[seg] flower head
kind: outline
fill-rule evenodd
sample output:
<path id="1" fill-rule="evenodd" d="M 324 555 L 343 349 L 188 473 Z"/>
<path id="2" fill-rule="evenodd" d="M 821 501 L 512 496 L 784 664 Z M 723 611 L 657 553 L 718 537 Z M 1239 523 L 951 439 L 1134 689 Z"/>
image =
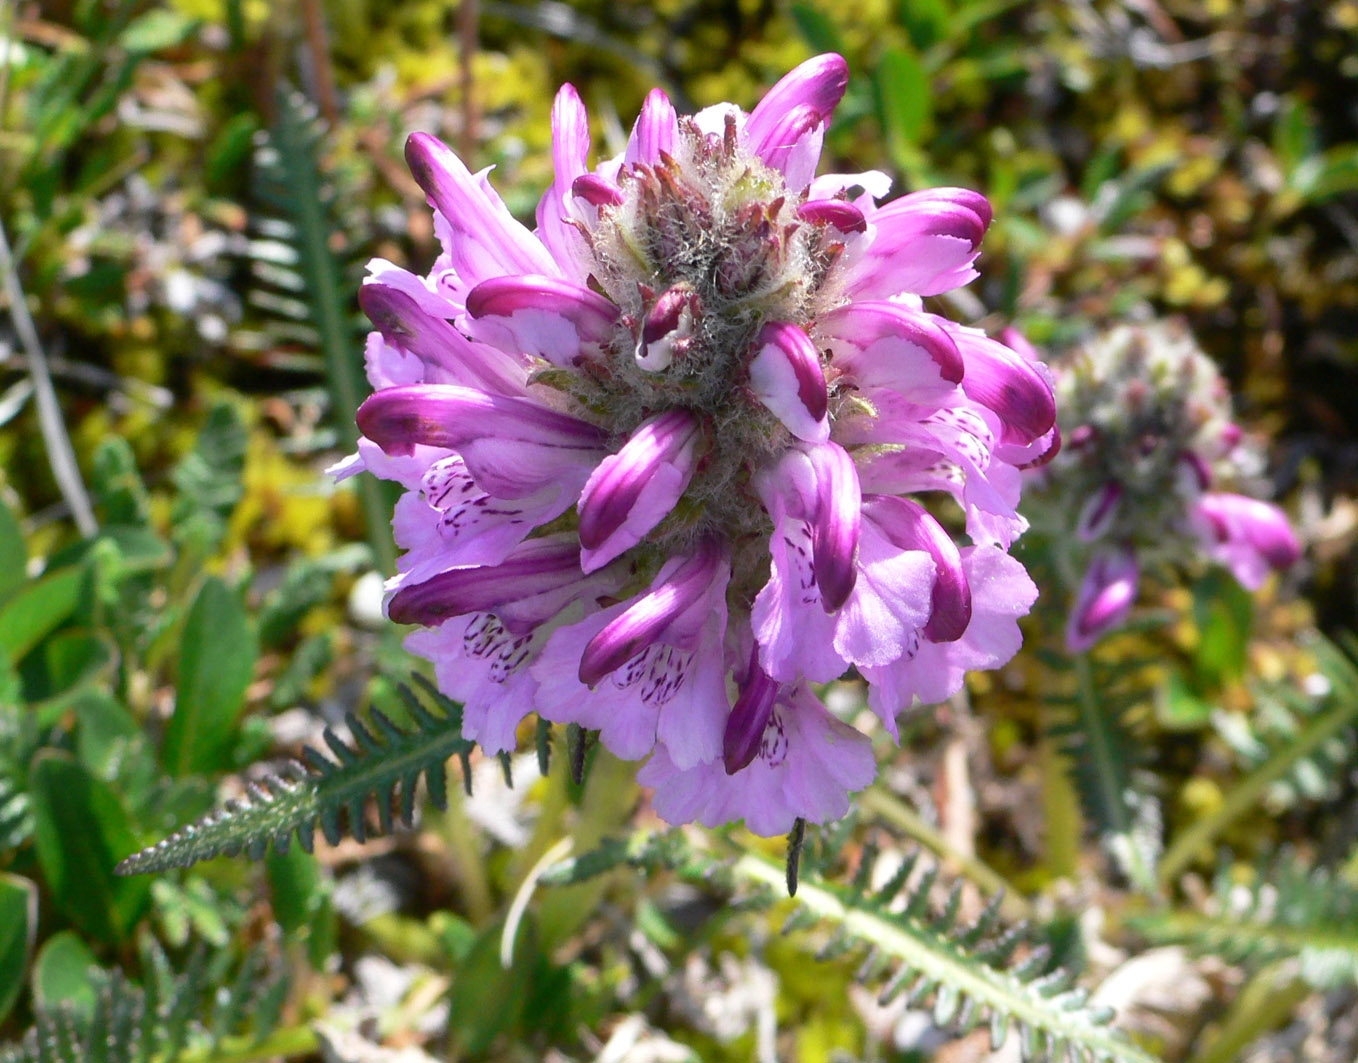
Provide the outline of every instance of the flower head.
<path id="1" fill-rule="evenodd" d="M 1217 485 L 1241 479 L 1250 463 L 1250 451 L 1232 417 L 1228 390 L 1216 367 L 1179 323 L 1163 322 L 1144 326 L 1120 326 L 1086 344 L 1059 370 L 1057 388 L 1065 447 L 1053 463 L 1030 474 L 1040 488 L 1031 498 L 1030 513 L 1069 541 L 1070 515 L 1074 514 L 1074 538 L 1089 558 L 1067 630 L 1067 644 L 1075 651 L 1086 649 L 1124 620 L 1133 605 L 1141 572 L 1156 565 L 1184 565 L 1200 555 L 1227 565 L 1242 585 L 1256 590 L 1271 570 L 1286 568 L 1298 559 L 1301 549 L 1284 514 L 1275 506 L 1248 496 L 1217 491 Z"/>
<path id="2" fill-rule="evenodd" d="M 956 692 L 966 669 L 1001 665 L 1018 648 L 1017 620 L 1036 593 L 1007 548 L 1026 525 L 1016 511 L 1022 466 L 1054 448 L 1054 400 L 1045 369 L 1024 353 L 924 310 L 922 299 L 968 282 L 991 211 L 983 196 L 960 188 L 919 191 L 880 206 L 890 184 L 882 173 L 815 176 L 825 131 L 849 77 L 842 58 L 825 54 L 791 71 L 749 114 L 727 103 L 681 117 L 659 89 L 649 94 L 622 155 L 589 167 L 588 117 L 574 88 L 563 87 L 553 109 L 555 180 L 538 207 L 536 232 L 515 221 L 488 183 L 430 135 L 412 135 L 406 156 L 433 209 L 443 253 L 425 278 L 376 262 L 360 299 L 374 324 L 367 364 L 376 393 L 359 409 L 360 466 L 406 487 L 395 524 L 405 554 L 387 606 L 392 619 L 425 625 L 407 644 L 432 661 L 443 689 L 466 702 L 466 732 L 492 751 L 507 748 L 528 711 L 595 730 L 623 758 L 652 758 L 642 777 L 661 788 L 656 807 L 666 818 L 714 823 L 742 818 L 762 833 L 838 816 L 875 771 L 866 738 L 827 712 L 809 687 L 857 667 L 879 685 L 871 704 L 889 726 L 916 695 L 935 701 Z M 972 543 L 964 546 L 912 495 L 952 497 Z"/>

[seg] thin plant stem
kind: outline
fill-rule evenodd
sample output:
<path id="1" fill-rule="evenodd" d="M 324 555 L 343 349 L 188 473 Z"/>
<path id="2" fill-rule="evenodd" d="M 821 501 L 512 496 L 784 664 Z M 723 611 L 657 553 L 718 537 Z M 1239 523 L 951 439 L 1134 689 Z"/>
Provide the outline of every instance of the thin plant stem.
<path id="1" fill-rule="evenodd" d="M 1358 707 L 1341 699 L 1334 707 L 1310 722 L 1282 749 L 1229 789 L 1222 803 L 1178 834 L 1160 862 L 1160 881 L 1167 885 L 1192 863 L 1202 849 L 1256 805 L 1265 795 L 1267 789 L 1350 724 L 1358 713 Z"/>
<path id="2" fill-rule="evenodd" d="M 448 789 L 448 808 L 441 816 L 441 832 L 448 844 L 469 916 L 475 926 L 484 926 L 493 917 L 496 908 L 475 830 L 467 814 L 464 795 L 458 783 L 452 783 Z"/>
<path id="3" fill-rule="evenodd" d="M 1093 751 L 1094 760 L 1097 765 L 1112 763 L 1116 759 L 1114 751 L 1106 744 L 1106 732 L 1101 719 L 1102 708 L 1099 703 L 1091 662 L 1087 653 L 1072 654 L 1077 678 L 1077 691 L 1076 704 L 1084 732 L 1089 742 L 1098 744 Z M 1127 877 L 1141 889 L 1153 891 L 1156 885 L 1155 872 L 1147 865 L 1140 847 L 1135 841 L 1135 824 L 1128 823 L 1126 831 L 1127 840 L 1126 869 Z M 1114 781 L 1107 772 L 1101 770 L 1096 773 L 1098 785 L 1102 791 L 1102 805 L 1109 809 L 1127 809 L 1125 795 L 1118 791 Z"/>
<path id="4" fill-rule="evenodd" d="M 32 380 L 39 424 L 49 463 L 59 490 L 82 536 L 89 538 L 98 533 L 98 527 L 55 392 L 48 363 L 36 327 L 27 307 L 25 295 L 4 224 L 0 220 L 0 272 L 14 325 L 27 356 L 29 373 Z"/>

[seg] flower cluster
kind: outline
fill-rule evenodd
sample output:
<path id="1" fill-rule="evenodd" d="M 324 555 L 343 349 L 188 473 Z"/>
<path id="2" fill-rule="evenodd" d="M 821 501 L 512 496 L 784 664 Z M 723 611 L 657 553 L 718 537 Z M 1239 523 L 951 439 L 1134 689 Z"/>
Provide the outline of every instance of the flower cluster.
<path id="1" fill-rule="evenodd" d="M 880 172 L 815 176 L 827 124 L 848 83 L 844 59 L 825 54 L 791 71 L 749 114 L 727 103 L 681 117 L 659 89 L 649 95 L 622 154 L 590 169 L 588 117 L 574 88 L 564 86 L 553 105 L 554 182 L 538 205 L 535 232 L 516 221 L 487 182 L 430 135 L 412 135 L 406 157 L 433 210 L 442 253 L 427 277 L 376 261 L 359 300 L 373 324 L 366 364 L 375 392 L 359 409 L 360 453 L 350 464 L 405 486 L 393 523 L 404 556 L 386 605 L 391 620 L 420 625 L 406 645 L 432 662 L 442 690 L 465 704 L 465 732 L 491 752 L 510 748 L 527 713 L 584 726 L 621 758 L 649 758 L 640 775 L 665 819 L 718 824 L 742 818 L 763 835 L 840 816 L 876 770 L 867 738 L 829 713 L 811 688 L 856 668 L 871 684 L 870 705 L 893 735 L 899 710 L 956 693 L 967 670 L 996 667 L 1014 655 L 1036 588 L 1006 549 L 1026 525 L 1016 511 L 1023 467 L 1053 448 L 1055 404 L 1045 367 L 980 332 L 926 312 L 922 300 L 968 282 L 991 211 L 981 194 L 948 188 L 916 192 L 882 205 L 890 180 Z M 912 494 L 948 498 L 971 543 L 962 546 Z"/>
<path id="2" fill-rule="evenodd" d="M 1067 627 L 1067 644 L 1074 652 L 1086 649 L 1124 620 L 1135 600 L 1141 571 L 1160 564 L 1182 565 L 1201 555 L 1227 565 L 1243 586 L 1257 590 L 1271 569 L 1283 569 L 1296 561 L 1301 550 L 1285 515 L 1275 506 L 1246 495 L 1212 490 L 1218 483 L 1241 479 L 1251 461 L 1249 448 L 1231 414 L 1229 392 L 1217 369 L 1180 323 L 1119 326 L 1089 342 L 1057 370 L 1057 395 L 1065 447 L 1051 465 L 1029 475 L 1041 484 L 1028 509 L 1035 521 L 1060 534 L 1068 532 L 1073 514 L 1075 539 L 1091 552 Z"/>

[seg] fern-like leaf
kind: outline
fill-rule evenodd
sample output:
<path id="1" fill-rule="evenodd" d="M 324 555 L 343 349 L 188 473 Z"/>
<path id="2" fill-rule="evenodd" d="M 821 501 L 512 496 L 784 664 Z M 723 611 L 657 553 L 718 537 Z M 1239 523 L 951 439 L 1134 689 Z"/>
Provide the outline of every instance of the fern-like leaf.
<path id="1" fill-rule="evenodd" d="M 322 163 L 325 132 L 312 107 L 300 92 L 283 90 L 276 99 L 276 118 L 255 157 L 255 193 L 263 209 L 252 261 L 256 282 L 250 298 L 274 319 L 273 333 L 293 345 L 322 352 L 332 422 L 346 451 L 357 449 L 357 431 L 352 415 L 369 389 L 355 351 L 361 349 L 361 330 L 352 310 L 357 281 L 349 278 L 347 266 L 366 257 L 351 255 L 348 264 L 333 251 L 332 237 L 343 230 L 336 220 L 338 195 Z M 395 570 L 395 550 L 389 526 L 390 504 L 377 480 L 369 476 L 357 480 L 370 544 L 382 571 Z"/>
<path id="2" fill-rule="evenodd" d="M 278 1025 L 288 984 L 282 976 L 271 971 L 263 954 L 256 949 L 238 966 L 229 952 L 210 959 L 201 951 L 194 953 L 182 973 L 174 971 L 158 945 L 147 955 L 148 975 L 146 987 L 136 985 L 118 971 L 98 974 L 95 1006 L 89 1015 L 79 1015 L 66 1004 L 38 1011 L 34 1024 L 19 1042 L 0 1049 L 0 1063 L 174 1063 L 186 1059 L 211 1059 L 228 1050 L 236 1051 L 260 1044 Z"/>
<path id="3" fill-rule="evenodd" d="M 1142 747 L 1133 736 L 1126 720 L 1134 707 L 1148 697 L 1135 661 L 1120 661 L 1115 665 L 1097 664 L 1083 654 L 1073 660 L 1074 695 L 1068 700 L 1051 699 L 1060 709 L 1051 731 L 1062 753 L 1070 759 L 1073 779 L 1084 811 L 1116 865 L 1138 887 L 1149 890 L 1155 883 L 1154 871 L 1162 846 L 1162 819 L 1159 801 L 1153 794 L 1153 776 L 1144 769 Z"/>
<path id="4" fill-rule="evenodd" d="M 938 870 L 933 867 L 910 883 L 917 859 L 913 855 L 880 891 L 868 890 L 866 875 L 854 886 L 833 885 L 805 866 L 784 925 L 785 934 L 829 926 L 831 932 L 819 948 L 818 958 L 856 957 L 860 979 L 880 986 L 881 1000 L 932 998 L 935 1021 L 964 1031 L 988 1022 L 993 1046 L 1000 1047 L 1011 1032 L 1017 1034 L 1024 1060 L 1060 1059 L 1096 1063 L 1154 1063 L 1153 1058 L 1109 1026 L 1111 1011 L 1087 1007 L 1087 994 L 1063 971 L 1049 971 L 1047 950 L 1034 949 L 1019 963 L 1013 959 L 1023 940 L 1022 932 L 1000 926 L 998 902 L 993 902 L 969 925 L 959 921 L 960 892 L 955 889 L 941 909 L 934 910 L 928 898 Z M 738 903 L 771 902 L 786 889 L 786 867 L 760 854 L 743 852 L 728 862 L 692 847 L 678 831 L 613 840 L 550 869 L 541 882 L 561 884 L 582 881 L 623 864 L 648 870 L 671 870 L 686 880 L 731 892 Z"/>
<path id="5" fill-rule="evenodd" d="M 1323 868 L 1309 867 L 1290 853 L 1284 853 L 1261 869 L 1251 885 L 1239 883 L 1226 865 L 1218 872 L 1214 894 L 1205 911 L 1169 910 L 1149 913 L 1130 920 L 1134 927 L 1155 942 L 1183 944 L 1238 964 L 1258 966 L 1286 958 L 1295 958 L 1303 978 L 1320 989 L 1358 982 L 1358 885 Z"/>
<path id="6" fill-rule="evenodd" d="M 125 859 L 117 868 L 119 874 L 134 874 L 187 866 L 220 855 L 247 854 L 255 860 L 272 848 L 285 853 L 294 834 L 305 850 L 311 851 L 317 825 L 331 845 L 338 842 L 346 830 L 361 842 L 367 835 L 365 808 L 370 797 L 376 797 L 381 830 L 389 833 L 396 818 L 408 827 L 412 822 L 418 778 L 423 774 L 430 799 L 440 809 L 446 808 L 446 761 L 453 756 L 466 757 L 474 745 L 461 734 L 461 708 L 429 687 L 443 714 L 432 713 L 407 687 L 400 687 L 415 727 L 403 730 L 376 709 L 369 724 L 351 714 L 347 719 L 352 738 L 347 743 L 328 728 L 324 734 L 329 755 L 308 746 L 303 749 L 303 761 L 289 761 L 282 771 L 248 785 L 246 797 L 234 800 L 160 842 Z"/>

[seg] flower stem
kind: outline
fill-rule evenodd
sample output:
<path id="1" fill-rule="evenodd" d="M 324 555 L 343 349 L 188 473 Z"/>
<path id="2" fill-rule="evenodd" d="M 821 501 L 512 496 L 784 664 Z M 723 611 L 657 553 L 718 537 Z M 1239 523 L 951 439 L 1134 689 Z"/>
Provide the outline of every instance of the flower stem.
<path id="1" fill-rule="evenodd" d="M 496 908 L 476 833 L 467 814 L 464 795 L 459 781 L 451 781 L 448 791 L 448 808 L 440 817 L 441 832 L 449 847 L 457 878 L 462 888 L 462 895 L 471 922 L 478 927 L 486 925 L 494 915 Z"/>

